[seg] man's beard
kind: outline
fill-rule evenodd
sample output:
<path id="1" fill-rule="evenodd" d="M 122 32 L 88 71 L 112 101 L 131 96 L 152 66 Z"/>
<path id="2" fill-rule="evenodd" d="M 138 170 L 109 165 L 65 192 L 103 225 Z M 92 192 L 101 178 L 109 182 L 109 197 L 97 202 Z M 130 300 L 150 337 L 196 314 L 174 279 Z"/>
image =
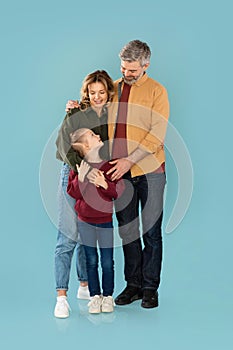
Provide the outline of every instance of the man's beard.
<path id="1" fill-rule="evenodd" d="M 137 81 L 138 79 L 138 77 L 136 78 L 131 79 L 133 80 L 129 80 L 123 76 L 124 81 L 126 84 L 131 85 Z"/>
<path id="2" fill-rule="evenodd" d="M 131 80 L 129 80 L 123 75 L 124 82 L 129 85 L 131 85 L 136 82 L 143 76 L 144 72 L 142 74 L 136 77 L 135 77 Z"/>

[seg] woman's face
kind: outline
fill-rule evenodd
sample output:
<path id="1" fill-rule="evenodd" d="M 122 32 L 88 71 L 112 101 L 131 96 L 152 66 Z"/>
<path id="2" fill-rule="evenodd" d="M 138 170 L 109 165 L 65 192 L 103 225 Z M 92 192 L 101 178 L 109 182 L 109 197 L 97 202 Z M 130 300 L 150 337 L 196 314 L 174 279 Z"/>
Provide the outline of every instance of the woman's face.
<path id="1" fill-rule="evenodd" d="M 94 108 L 102 108 L 106 103 L 108 99 L 108 94 L 103 83 L 99 82 L 97 82 L 90 84 L 88 87 L 88 93 L 90 101 L 91 106 Z"/>

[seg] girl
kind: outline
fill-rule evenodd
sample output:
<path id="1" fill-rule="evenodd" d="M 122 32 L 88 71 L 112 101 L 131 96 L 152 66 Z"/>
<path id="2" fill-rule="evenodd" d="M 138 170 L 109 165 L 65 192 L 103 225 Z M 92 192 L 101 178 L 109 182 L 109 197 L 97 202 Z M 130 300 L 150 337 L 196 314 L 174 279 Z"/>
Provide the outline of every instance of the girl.
<path id="1" fill-rule="evenodd" d="M 81 243 L 83 244 L 86 256 L 88 282 L 91 299 L 88 305 L 90 313 L 111 312 L 114 310 L 114 302 L 112 297 L 114 286 L 113 236 L 113 226 L 112 222 L 113 200 L 117 198 L 119 193 L 122 193 L 124 186 L 122 180 L 118 181 L 112 181 L 110 177 L 106 173 L 112 166 L 109 162 L 103 161 L 99 154 L 100 149 L 103 147 L 103 142 L 98 134 L 97 136 L 91 129 L 82 128 L 71 134 L 71 145 L 84 159 L 78 167 L 78 174 L 72 170 L 70 172 L 67 191 L 76 201 L 75 207 L 78 217 L 78 228 L 81 238 Z M 98 260 L 97 241 L 99 246 L 100 251 L 102 274 L 102 293 L 101 291 L 98 270 Z M 97 169 L 94 180 L 89 181 L 86 177 L 91 167 Z"/>

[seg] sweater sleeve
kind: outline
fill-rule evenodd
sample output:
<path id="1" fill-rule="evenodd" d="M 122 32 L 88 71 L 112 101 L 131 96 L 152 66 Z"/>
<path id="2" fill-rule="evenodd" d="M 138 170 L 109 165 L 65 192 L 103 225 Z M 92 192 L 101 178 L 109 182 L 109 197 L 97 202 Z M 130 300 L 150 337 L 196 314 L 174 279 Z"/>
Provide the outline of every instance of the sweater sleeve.
<path id="1" fill-rule="evenodd" d="M 156 153 L 163 147 L 166 131 L 169 114 L 169 104 L 167 92 L 164 87 L 160 86 L 155 90 L 154 95 L 154 100 L 152 109 L 151 120 L 151 128 L 143 140 L 141 141 L 139 146 L 145 151 L 151 153 Z"/>
<path id="2" fill-rule="evenodd" d="M 115 200 L 116 199 L 121 196 L 123 192 L 125 187 L 124 182 L 124 180 L 122 179 L 114 181 L 111 180 L 110 176 L 109 176 L 105 174 L 105 178 L 108 185 L 108 188 L 106 189 L 99 187 L 97 189 L 101 197 L 109 201 Z"/>
<path id="3" fill-rule="evenodd" d="M 62 160 L 66 163 L 74 170 L 76 170 L 76 164 L 80 164 L 82 159 L 75 150 L 71 147 L 70 140 L 70 133 L 77 129 L 78 129 L 77 116 L 73 111 L 73 115 L 69 114 L 66 115 L 60 128 L 58 134 L 56 141 L 57 151 L 57 158 L 61 159 Z M 74 118 L 76 119 L 76 123 L 74 123 Z M 77 109 L 74 110 L 77 112 Z M 73 125 L 76 124 L 75 126 Z"/>
<path id="4" fill-rule="evenodd" d="M 116 184 L 114 182 L 108 181 L 106 178 L 107 185 L 108 183 L 108 187 L 109 188 L 105 189 L 101 187 L 98 187 L 97 190 L 100 196 L 104 199 L 110 201 L 117 198 Z"/>
<path id="5" fill-rule="evenodd" d="M 71 170 L 69 174 L 68 184 L 67 189 L 67 193 L 72 197 L 77 200 L 82 198 L 88 184 L 88 181 L 84 181 L 83 183 L 80 183 L 78 179 L 78 175 L 75 171 Z"/>

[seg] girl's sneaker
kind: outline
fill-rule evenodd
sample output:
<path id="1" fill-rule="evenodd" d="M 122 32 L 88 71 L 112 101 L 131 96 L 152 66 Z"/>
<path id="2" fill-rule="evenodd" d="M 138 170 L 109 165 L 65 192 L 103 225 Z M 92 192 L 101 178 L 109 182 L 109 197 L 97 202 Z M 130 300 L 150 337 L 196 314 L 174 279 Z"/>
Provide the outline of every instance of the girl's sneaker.
<path id="1" fill-rule="evenodd" d="M 114 304 L 115 306 L 114 300 L 112 296 L 104 296 L 102 300 L 102 312 L 108 313 L 109 312 L 113 312 L 114 310 Z"/>
<path id="2" fill-rule="evenodd" d="M 67 297 L 65 296 L 60 296 L 58 297 L 57 298 L 57 302 L 54 311 L 54 316 L 58 318 L 65 318 L 69 317 L 69 311 L 71 310 L 67 300 Z"/>
<path id="3" fill-rule="evenodd" d="M 89 309 L 89 313 L 96 314 L 101 312 L 102 298 L 102 296 L 100 295 L 96 295 L 90 298 L 90 302 L 88 304 Z"/>

